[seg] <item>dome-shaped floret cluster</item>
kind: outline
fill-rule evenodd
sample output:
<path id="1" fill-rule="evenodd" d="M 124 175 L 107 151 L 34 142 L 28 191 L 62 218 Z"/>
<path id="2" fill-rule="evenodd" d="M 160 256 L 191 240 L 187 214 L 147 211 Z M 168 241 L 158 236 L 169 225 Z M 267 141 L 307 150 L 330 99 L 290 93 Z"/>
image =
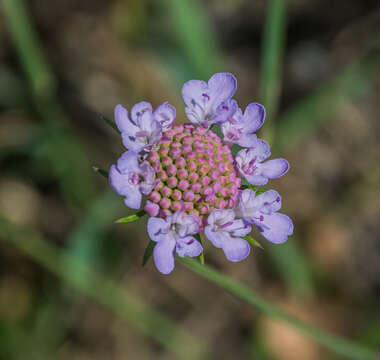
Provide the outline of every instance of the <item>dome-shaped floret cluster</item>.
<path id="1" fill-rule="evenodd" d="M 166 102 L 153 109 L 149 102 L 141 102 L 133 106 L 130 113 L 119 104 L 115 109 L 115 121 L 127 150 L 110 169 L 109 180 L 115 191 L 124 197 L 125 205 L 138 210 L 143 204 L 144 210 L 150 217 L 148 221 L 148 232 L 150 239 L 156 243 L 153 253 L 155 264 L 160 272 L 167 274 L 174 269 L 174 255 L 196 257 L 204 251 L 198 239 L 201 231 L 214 246 L 222 249 L 228 260 L 235 262 L 245 259 L 251 251 L 247 236 L 255 226 L 266 239 L 274 243 L 283 243 L 293 231 L 293 224 L 289 217 L 278 212 L 281 207 L 281 197 L 276 191 L 259 188 L 271 179 L 279 178 L 289 170 L 289 163 L 283 158 L 267 160 L 271 155 L 269 145 L 254 133 L 263 125 L 265 118 L 265 108 L 257 103 L 250 103 L 243 112 L 233 98 L 237 84 L 235 77 L 228 73 L 219 73 L 212 76 L 207 83 L 200 80 L 191 80 L 184 84 L 182 91 L 186 115 L 192 124 L 175 125 L 176 109 Z M 210 127 L 220 125 L 220 137 Z M 239 149 L 236 155 L 230 150 L 232 145 Z"/>
<path id="2" fill-rule="evenodd" d="M 241 184 L 241 180 L 234 166 L 234 158 L 231 153 L 230 147 L 224 144 L 220 138 L 212 131 L 203 127 L 196 127 L 190 123 L 186 125 L 176 125 L 171 129 L 163 133 L 162 139 L 155 150 L 151 151 L 148 156 L 148 161 L 156 172 L 157 182 L 145 206 L 146 212 L 151 216 L 158 216 L 165 218 L 169 215 L 182 209 L 186 214 L 194 216 L 202 227 L 206 224 L 208 216 L 213 209 L 226 209 L 234 207 Z"/>

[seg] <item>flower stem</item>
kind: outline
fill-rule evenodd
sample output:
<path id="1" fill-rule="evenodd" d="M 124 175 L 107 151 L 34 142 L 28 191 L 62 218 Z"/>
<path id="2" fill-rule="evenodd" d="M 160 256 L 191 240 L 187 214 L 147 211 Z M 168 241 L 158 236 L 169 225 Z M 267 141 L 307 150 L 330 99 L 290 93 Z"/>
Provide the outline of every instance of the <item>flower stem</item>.
<path id="1" fill-rule="evenodd" d="M 264 299 L 251 290 L 245 287 L 229 277 L 224 275 L 207 265 L 202 265 L 197 261 L 191 258 L 178 258 L 178 260 L 191 270 L 212 282 L 236 297 L 244 301 L 250 305 L 256 308 L 263 313 L 284 322 L 288 324 L 300 332 L 308 336 L 318 343 L 324 346 L 332 351 L 349 359 L 374 360 L 380 358 L 380 354 L 363 346 L 324 331 L 320 329 L 309 325 L 301 321 L 297 318 L 287 313 L 273 304 Z"/>

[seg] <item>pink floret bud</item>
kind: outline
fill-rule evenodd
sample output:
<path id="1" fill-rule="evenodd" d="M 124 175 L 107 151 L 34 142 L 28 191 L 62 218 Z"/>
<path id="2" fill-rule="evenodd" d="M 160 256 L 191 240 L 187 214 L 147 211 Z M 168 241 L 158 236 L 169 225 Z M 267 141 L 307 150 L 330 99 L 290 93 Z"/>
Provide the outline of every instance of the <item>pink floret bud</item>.
<path id="1" fill-rule="evenodd" d="M 198 180 L 199 177 L 197 173 L 195 172 L 191 172 L 193 173 L 190 173 L 188 177 L 190 181 L 190 182 L 194 182 Z"/>
<path id="2" fill-rule="evenodd" d="M 159 171 L 157 175 L 159 179 L 163 180 L 164 182 L 167 178 L 167 174 L 164 170 L 160 170 L 162 171 Z"/>
<path id="3" fill-rule="evenodd" d="M 185 211 L 189 211 L 193 210 L 194 206 L 195 205 L 191 202 L 186 202 L 185 201 L 184 206 Z"/>
<path id="4" fill-rule="evenodd" d="M 179 211 L 182 209 L 182 205 L 181 202 L 177 201 L 174 201 L 171 206 L 171 208 L 174 212 Z"/>
<path id="5" fill-rule="evenodd" d="M 222 188 L 222 185 L 218 182 L 217 182 L 212 185 L 212 186 L 214 193 L 215 193 L 219 192 Z"/>
<path id="6" fill-rule="evenodd" d="M 188 177 L 188 173 L 186 169 L 179 169 L 177 173 L 178 178 L 181 179 L 186 179 Z"/>
<path id="7" fill-rule="evenodd" d="M 204 176 L 205 175 L 209 172 L 210 168 L 209 165 L 205 164 L 204 164 L 200 166 L 199 171 L 200 175 Z"/>
<path id="8" fill-rule="evenodd" d="M 144 207 L 145 212 L 146 211 L 149 216 L 157 216 L 159 212 L 160 208 L 160 206 L 159 205 L 152 202 L 148 200 L 147 201 Z"/>
<path id="9" fill-rule="evenodd" d="M 161 191 L 162 196 L 167 198 L 171 196 L 170 195 L 172 194 L 172 189 L 170 189 L 170 188 L 166 186 L 162 188 Z"/>
<path id="10" fill-rule="evenodd" d="M 188 181 L 186 180 L 181 180 L 178 185 L 179 189 L 183 190 L 183 191 L 187 189 L 190 185 Z"/>
<path id="11" fill-rule="evenodd" d="M 220 175 L 218 171 L 217 170 L 213 170 L 210 175 L 211 179 L 215 181 L 218 180 L 218 179 Z"/>
<path id="12" fill-rule="evenodd" d="M 203 190 L 202 194 L 206 196 L 207 196 L 214 193 L 214 192 L 211 186 L 207 186 L 209 187 L 205 187 Z"/>
<path id="13" fill-rule="evenodd" d="M 193 201 L 195 196 L 194 197 L 194 192 L 190 190 L 186 191 L 185 191 L 183 195 L 184 200 L 189 201 Z"/>
<path id="14" fill-rule="evenodd" d="M 206 185 L 210 184 L 211 180 L 209 176 L 205 176 L 201 178 L 201 184 L 204 186 L 208 186 Z"/>
<path id="15" fill-rule="evenodd" d="M 164 156 L 168 154 L 170 149 L 168 148 L 170 147 L 161 147 L 159 151 L 160 155 L 163 155 Z"/>
<path id="16" fill-rule="evenodd" d="M 190 152 L 186 154 L 186 159 L 190 160 L 194 160 L 196 157 L 196 156 L 195 152 L 191 151 Z"/>
<path id="17" fill-rule="evenodd" d="M 176 133 L 182 133 L 184 130 L 184 126 L 182 124 L 178 124 L 173 127 L 173 131 Z"/>
<path id="18" fill-rule="evenodd" d="M 191 171 L 195 171 L 197 168 L 197 164 L 193 161 L 189 161 L 188 164 L 188 170 Z"/>
<path id="19" fill-rule="evenodd" d="M 182 157 L 180 157 L 176 159 L 175 165 L 180 168 L 186 167 L 185 166 L 186 164 L 186 160 Z"/>
<path id="20" fill-rule="evenodd" d="M 203 186 L 199 183 L 195 183 L 193 184 L 192 184 L 191 188 L 194 193 L 199 193 L 201 191 L 202 187 Z"/>
<path id="21" fill-rule="evenodd" d="M 159 155 L 157 151 L 153 151 L 149 153 L 149 161 L 152 161 L 159 160 Z"/>
<path id="22" fill-rule="evenodd" d="M 181 154 L 181 149 L 176 147 L 175 147 L 171 149 L 170 152 L 170 156 L 175 159 L 179 157 Z"/>
<path id="23" fill-rule="evenodd" d="M 152 202 L 157 203 L 161 200 L 161 196 L 160 193 L 156 192 L 158 191 L 155 191 L 151 192 L 150 196 L 149 196 L 152 201 Z"/>
<path id="24" fill-rule="evenodd" d="M 176 166 L 173 164 L 172 164 L 168 166 L 166 170 L 168 174 L 172 176 L 176 174 L 177 170 Z"/>
<path id="25" fill-rule="evenodd" d="M 219 163 L 217 166 L 217 168 L 220 173 L 224 173 L 225 171 L 225 167 L 224 163 Z"/>
<path id="26" fill-rule="evenodd" d="M 178 180 L 176 177 L 172 176 L 170 177 L 169 177 L 167 181 L 167 185 L 171 188 L 173 188 L 177 186 Z"/>
<path id="27" fill-rule="evenodd" d="M 228 206 L 228 202 L 223 199 L 219 199 L 216 203 L 216 207 L 219 209 L 224 209 Z"/>
<path id="28" fill-rule="evenodd" d="M 178 201 L 181 200 L 182 196 L 182 192 L 177 189 L 173 191 L 172 197 L 173 199 Z"/>
<path id="29" fill-rule="evenodd" d="M 162 198 L 164 199 L 161 199 L 160 203 L 159 203 L 161 207 L 161 208 L 166 209 L 170 208 L 171 204 L 171 203 L 170 199 L 166 198 Z"/>
<path id="30" fill-rule="evenodd" d="M 173 163 L 173 160 L 168 156 L 164 156 L 161 161 L 163 165 L 167 166 Z"/>

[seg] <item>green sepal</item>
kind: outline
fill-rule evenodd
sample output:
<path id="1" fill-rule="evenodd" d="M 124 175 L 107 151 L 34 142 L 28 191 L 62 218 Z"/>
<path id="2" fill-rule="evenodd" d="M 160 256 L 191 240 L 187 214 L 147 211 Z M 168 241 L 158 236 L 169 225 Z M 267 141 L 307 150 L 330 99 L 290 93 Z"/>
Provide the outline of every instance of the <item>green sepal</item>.
<path id="1" fill-rule="evenodd" d="M 260 194 L 264 193 L 269 190 L 268 188 L 264 187 L 260 187 L 255 185 L 251 185 L 249 184 L 244 180 L 242 181 L 243 185 L 242 184 L 241 189 L 250 189 L 256 192 L 256 195 L 260 195 Z"/>
<path id="2" fill-rule="evenodd" d="M 200 263 L 203 265 L 205 264 L 204 251 L 204 249 L 201 254 L 199 256 Z M 200 233 L 198 233 L 193 236 L 195 237 L 197 241 L 202 244 L 201 237 L 200 238 Z"/>
<path id="3" fill-rule="evenodd" d="M 152 255 L 154 248 L 157 243 L 151 240 L 150 240 L 145 250 L 142 261 L 142 266 L 145 266 L 149 259 Z"/>
<path id="4" fill-rule="evenodd" d="M 92 167 L 95 172 L 99 174 L 108 179 L 108 177 L 109 173 L 105 170 L 99 168 L 95 166 Z"/>
<path id="5" fill-rule="evenodd" d="M 245 235 L 247 236 L 243 236 L 243 240 L 244 238 L 249 244 L 253 246 L 258 247 L 264 250 L 264 248 L 259 242 L 249 235 Z"/>
<path id="6" fill-rule="evenodd" d="M 105 117 L 104 115 L 100 114 L 99 114 L 102 120 L 106 122 L 105 123 L 111 127 L 119 134 L 120 134 L 120 132 L 115 122 Z"/>
<path id="7" fill-rule="evenodd" d="M 129 223 L 137 220 L 147 214 L 146 213 L 144 210 L 142 210 L 132 215 L 125 217 L 119 219 L 114 222 L 116 223 Z"/>

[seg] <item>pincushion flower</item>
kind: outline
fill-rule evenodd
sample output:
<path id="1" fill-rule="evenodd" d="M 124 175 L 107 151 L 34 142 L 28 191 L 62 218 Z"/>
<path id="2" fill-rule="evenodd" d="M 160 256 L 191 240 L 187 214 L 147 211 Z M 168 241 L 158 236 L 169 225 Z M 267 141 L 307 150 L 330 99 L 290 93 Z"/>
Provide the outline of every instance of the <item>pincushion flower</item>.
<path id="1" fill-rule="evenodd" d="M 125 204 L 132 209 L 139 209 L 141 205 L 142 194 L 146 195 L 150 193 L 155 185 L 155 173 L 153 168 L 145 161 L 139 164 L 138 159 L 138 155 L 132 151 L 127 151 L 119 158 L 117 164 L 111 166 L 109 173 L 110 184 L 119 195 L 125 196 Z"/>
<path id="2" fill-rule="evenodd" d="M 256 141 L 257 137 L 254 133 L 261 128 L 265 120 L 265 108 L 260 104 L 256 103 L 252 103 L 247 106 L 243 115 L 241 108 L 240 110 L 235 100 L 231 100 L 230 106 L 234 111 L 231 116 L 228 117 L 226 121 L 221 124 L 221 129 L 224 136 L 224 142 L 232 144 L 237 144 L 243 147 L 251 147 L 254 142 Z"/>
<path id="3" fill-rule="evenodd" d="M 267 184 L 268 180 L 278 178 L 285 174 L 289 169 L 289 164 L 287 160 L 282 158 L 270 160 L 263 162 L 266 159 L 271 155 L 270 148 L 267 142 L 257 138 L 251 142 L 250 148 L 241 150 L 237 153 L 236 160 L 237 168 L 242 176 L 252 185 L 263 185 Z"/>
<path id="4" fill-rule="evenodd" d="M 154 249 L 153 255 L 156 266 L 159 271 L 164 274 L 170 273 L 174 268 L 174 257 L 176 252 L 181 257 L 189 256 L 194 257 L 199 256 L 203 250 L 201 245 L 192 235 L 193 235 L 199 232 L 199 226 L 196 220 L 193 216 L 187 215 L 182 211 L 178 211 L 171 215 L 167 216 L 165 220 L 161 218 L 153 217 L 149 218 L 148 223 L 148 233 L 150 238 L 157 243 Z"/>
<path id="5" fill-rule="evenodd" d="M 255 225 L 266 239 L 273 243 L 279 244 L 285 242 L 289 236 L 293 234 L 293 224 L 291 220 L 287 215 L 277 212 L 281 207 L 281 198 L 277 191 L 273 190 L 269 190 L 257 196 L 254 190 L 246 189 L 241 194 L 235 212 L 240 217 L 248 224 Z"/>
<path id="6" fill-rule="evenodd" d="M 125 203 L 129 208 L 138 209 L 142 206 L 148 217 L 148 233 L 154 247 L 153 254 L 155 264 L 160 273 L 169 274 L 174 268 L 175 256 L 199 256 L 203 251 L 199 235 L 203 232 L 208 240 L 217 248 L 221 248 L 229 261 L 237 262 L 246 258 L 250 254 L 249 234 L 254 226 L 272 243 L 282 243 L 292 234 L 293 224 L 289 217 L 278 212 L 281 206 L 281 198 L 277 192 L 272 190 L 258 192 L 258 187 L 285 174 L 290 167 L 286 159 L 267 160 L 271 155 L 269 145 L 263 140 L 259 139 L 255 133 L 263 124 L 265 119 L 265 108 L 257 103 L 250 103 L 243 113 L 233 98 L 237 84 L 235 77 L 228 73 L 219 73 L 212 76 L 209 81 L 191 80 L 184 84 L 182 93 L 186 107 L 185 112 L 190 123 L 175 125 L 176 109 L 165 101 L 154 110 L 149 102 L 141 102 L 132 107 L 130 116 L 122 104 L 115 107 L 115 121 L 121 133 L 123 144 L 128 149 L 110 169 L 109 176 L 110 184 L 117 193 L 125 197 Z M 215 131 L 214 126 L 220 126 L 223 137 L 219 137 Z M 236 156 L 231 150 L 232 145 L 241 147 Z"/>
<path id="7" fill-rule="evenodd" d="M 211 77 L 207 83 L 200 80 L 191 80 L 185 83 L 182 89 L 183 98 L 186 105 L 186 114 L 189 120 L 194 124 L 200 125 L 207 127 L 215 123 L 221 123 L 227 120 L 227 117 L 233 113 L 235 109 L 234 107 L 236 104 L 230 101 L 236 90 L 237 86 L 236 78 L 232 74 L 226 73 L 217 73 Z"/>
<path id="8" fill-rule="evenodd" d="M 204 229 L 206 237 L 218 248 L 222 248 L 228 260 L 235 262 L 245 259 L 249 254 L 250 250 L 250 246 L 247 241 L 240 237 L 247 235 L 251 232 L 251 226 L 249 225 L 241 219 L 235 219 L 236 215 L 233 209 L 228 210 L 213 210 L 208 218 L 208 224 Z"/>

